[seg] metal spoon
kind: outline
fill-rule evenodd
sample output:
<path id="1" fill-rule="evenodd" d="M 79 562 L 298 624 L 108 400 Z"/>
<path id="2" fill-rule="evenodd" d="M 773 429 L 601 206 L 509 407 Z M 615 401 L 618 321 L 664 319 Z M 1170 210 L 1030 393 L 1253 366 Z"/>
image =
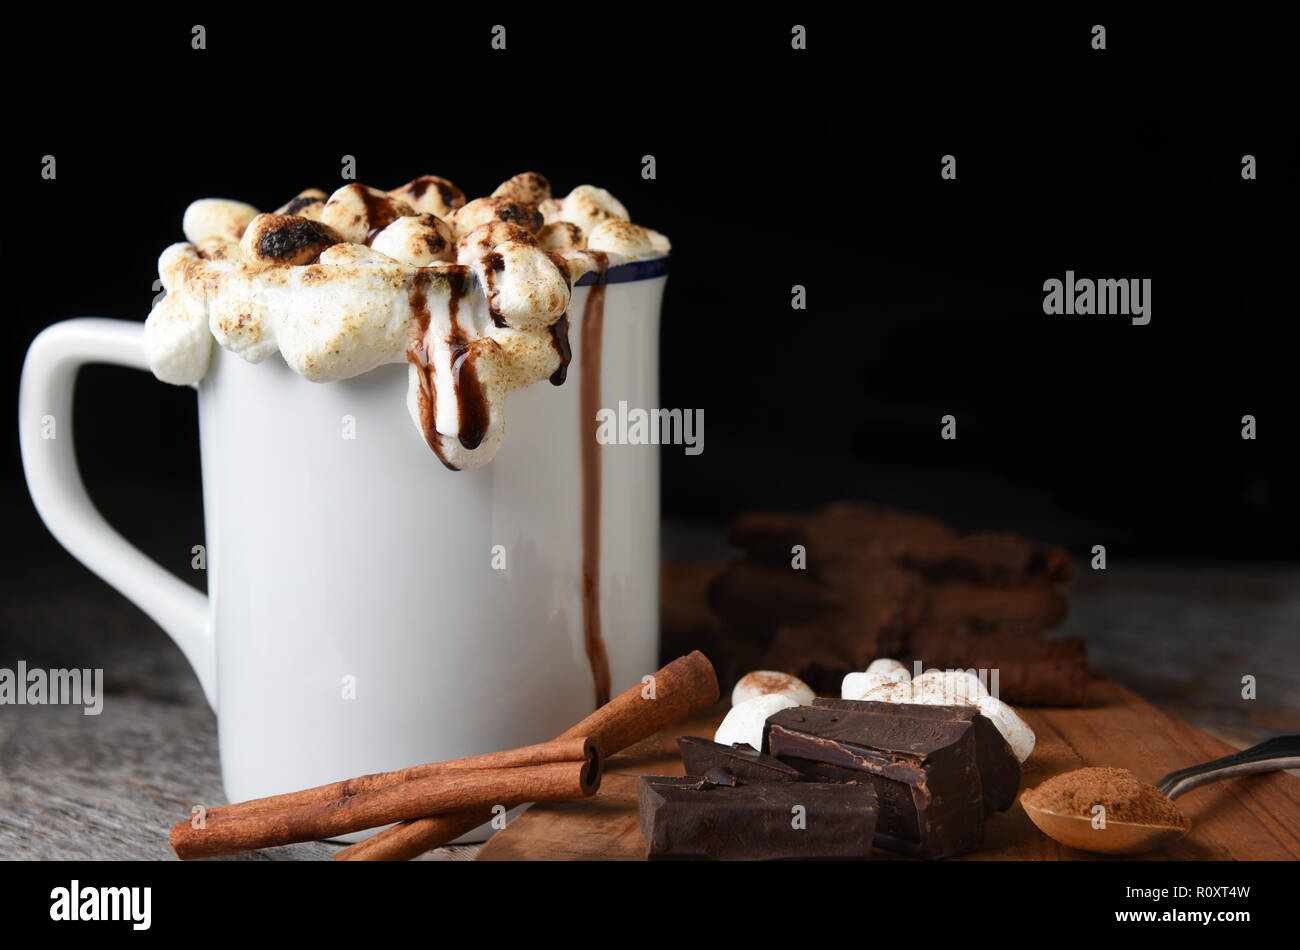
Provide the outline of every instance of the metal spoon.
<path id="1" fill-rule="evenodd" d="M 1048 836 L 1073 848 L 1105 854 L 1133 854 L 1156 850 L 1184 835 L 1188 829 L 1184 828 L 1107 820 L 1104 828 L 1094 828 L 1089 817 L 1052 812 L 1021 803 L 1032 822 Z M 1209 762 L 1169 773 L 1157 782 L 1155 787 L 1171 799 L 1199 786 L 1228 777 L 1300 767 L 1300 735 L 1286 735 L 1273 738 L 1241 751 Z"/>

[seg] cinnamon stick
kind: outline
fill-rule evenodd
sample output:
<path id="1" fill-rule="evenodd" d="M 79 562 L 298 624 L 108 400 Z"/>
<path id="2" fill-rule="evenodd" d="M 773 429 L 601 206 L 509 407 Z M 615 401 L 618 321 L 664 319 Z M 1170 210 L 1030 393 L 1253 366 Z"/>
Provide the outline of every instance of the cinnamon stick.
<path id="1" fill-rule="evenodd" d="M 335 801 L 315 802 L 278 811 L 206 819 L 203 827 L 193 827 L 190 822 L 180 822 L 171 829 L 171 845 L 181 859 L 200 858 L 327 838 L 433 813 L 470 809 L 490 812 L 495 804 L 510 806 L 521 801 L 560 800 L 590 796 L 600 786 L 599 758 L 588 760 L 472 770 L 451 770 L 352 795 Z"/>
<path id="2" fill-rule="evenodd" d="M 414 766 L 403 769 L 366 775 L 298 791 L 250 800 L 206 810 L 205 817 L 209 821 L 220 818 L 243 817 L 333 801 L 417 779 L 454 771 L 506 768 L 553 763 L 598 760 L 601 753 L 594 740 L 584 736 L 574 736 L 520 748 L 457 759 Z"/>
<path id="3" fill-rule="evenodd" d="M 652 684 L 640 683 L 630 688 L 562 734 L 561 738 L 585 735 L 595 738 L 605 755 L 611 755 L 708 706 L 717 700 L 719 692 L 716 674 L 710 661 L 698 650 L 673 661 L 653 675 Z M 467 833 L 490 819 L 490 812 L 484 809 L 470 809 L 453 813 L 437 814 L 400 823 L 336 853 L 334 860 L 408 860 Z"/>

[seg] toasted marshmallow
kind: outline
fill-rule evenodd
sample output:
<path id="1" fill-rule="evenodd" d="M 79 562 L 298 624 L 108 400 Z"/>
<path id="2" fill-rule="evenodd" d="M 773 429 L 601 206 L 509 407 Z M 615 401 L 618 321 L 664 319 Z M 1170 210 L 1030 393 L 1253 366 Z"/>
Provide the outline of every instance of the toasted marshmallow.
<path id="1" fill-rule="evenodd" d="M 240 242 L 240 250 L 247 261 L 268 264 L 298 265 L 312 262 L 326 249 L 341 242 L 340 236 L 327 225 L 302 216 L 264 213 L 254 218 L 245 230 Z"/>
<path id="2" fill-rule="evenodd" d="M 553 325 L 567 310 L 571 292 L 567 278 L 547 253 L 529 244 L 509 241 L 497 246 L 494 251 L 472 265 L 486 291 L 488 303 L 492 314 L 514 329 L 534 330 Z"/>
<path id="3" fill-rule="evenodd" d="M 562 221 L 563 199 L 544 199 L 538 203 L 538 210 L 543 215 L 544 223 L 549 224 L 557 223 Z"/>
<path id="4" fill-rule="evenodd" d="M 143 345 L 145 356 L 155 376 L 161 381 L 179 385 L 195 384 L 206 374 L 211 357 L 213 339 L 209 331 L 206 310 L 202 297 L 187 293 L 184 286 L 186 261 L 202 261 L 193 245 L 181 243 L 168 247 L 159 258 L 159 272 L 166 294 L 152 310 L 145 322 Z"/>
<path id="5" fill-rule="evenodd" d="M 492 197 L 506 198 L 519 203 L 534 204 L 553 198 L 548 178 L 538 173 L 532 172 L 525 172 L 516 175 L 499 185 L 492 193 Z"/>
<path id="6" fill-rule="evenodd" d="M 187 208 L 183 216 L 182 229 L 189 243 L 197 245 L 206 239 L 215 237 L 236 242 L 241 238 L 246 227 L 259 213 L 258 209 L 248 204 L 227 199 L 208 198 L 194 201 Z"/>
<path id="7" fill-rule="evenodd" d="M 455 260 L 462 264 L 471 264 L 492 251 L 499 245 L 508 241 L 527 244 L 535 244 L 536 240 L 531 233 L 510 222 L 494 219 L 467 233 L 456 242 Z"/>
<path id="8" fill-rule="evenodd" d="M 761 670 L 747 673 L 738 680 L 733 690 L 731 701 L 734 707 L 751 699 L 765 695 L 783 695 L 792 700 L 795 705 L 811 704 L 815 696 L 813 690 L 797 677 L 783 672 Z"/>
<path id="9" fill-rule="evenodd" d="M 347 242 L 362 244 L 367 243 L 374 233 L 388 226 L 400 217 L 415 215 L 415 211 L 407 202 L 389 197 L 385 192 L 354 182 L 340 188 L 329 197 L 322 211 L 320 220 L 331 227 Z"/>
<path id="10" fill-rule="evenodd" d="M 206 260 L 217 261 L 229 260 L 234 261 L 242 260 L 239 242 L 219 237 L 209 237 L 198 243 L 197 248 L 199 256 Z"/>
<path id="11" fill-rule="evenodd" d="M 609 219 L 596 225 L 587 235 L 587 249 L 617 254 L 628 261 L 660 257 L 666 253 L 659 250 L 651 238 L 648 230 L 628 221 L 616 219 Z"/>
<path id="12" fill-rule="evenodd" d="M 649 228 L 645 229 L 651 244 L 660 256 L 671 254 L 671 243 L 667 236 L 657 231 Z"/>
<path id="13" fill-rule="evenodd" d="M 715 734 L 714 742 L 728 746 L 738 743 L 745 743 L 757 750 L 762 750 L 764 727 L 768 718 L 781 710 L 799 705 L 785 693 L 759 695 L 732 707 L 726 715 Z"/>
<path id="14" fill-rule="evenodd" d="M 1018 759 L 1022 763 L 1028 759 L 1036 744 L 1036 736 L 1032 730 L 1012 708 L 997 698 L 990 695 L 981 696 L 975 704 L 980 713 L 992 722 L 1006 741 Z"/>
<path id="15" fill-rule="evenodd" d="M 498 197 L 488 197 L 473 200 L 457 211 L 449 218 L 458 239 L 480 226 L 496 220 L 512 223 L 533 235 L 540 230 L 544 222 L 536 205 L 518 202 L 508 198 Z"/>
<path id="16" fill-rule="evenodd" d="M 416 266 L 425 266 L 437 262 L 453 261 L 455 251 L 452 230 L 444 221 L 432 214 L 422 214 L 415 216 L 400 217 L 377 234 L 370 243 L 372 249 L 401 263 Z"/>
<path id="17" fill-rule="evenodd" d="M 429 319 L 421 347 L 427 358 L 425 366 L 409 365 L 407 405 L 414 423 L 445 464 L 454 469 L 468 469 L 487 464 L 499 449 L 505 430 L 504 411 L 505 397 L 511 386 L 511 368 L 507 365 L 508 355 L 493 336 L 496 331 L 481 294 L 471 294 L 468 299 L 457 298 L 458 288 L 469 285 L 463 276 L 464 268 L 450 267 L 443 273 L 422 276 L 419 289 Z M 469 378 L 476 379 L 483 401 L 461 405 L 462 382 Z M 475 422 L 478 410 L 487 411 L 486 424 L 473 442 L 463 438 L 467 422 Z M 426 386 L 431 386 L 435 394 L 446 394 L 445 398 L 421 399 Z M 476 415 L 470 419 L 462 418 L 462 408 Z M 425 417 L 432 410 L 434 419 Z"/>
<path id="18" fill-rule="evenodd" d="M 417 212 L 423 214 L 432 214 L 444 220 L 456 210 L 464 206 L 466 202 L 466 195 L 449 180 L 433 175 L 424 175 L 388 192 L 390 197 L 408 204 Z"/>
<path id="19" fill-rule="evenodd" d="M 310 188 L 304 190 L 284 205 L 277 209 L 275 213 L 283 215 L 294 215 L 319 221 L 327 198 L 326 193 L 320 189 Z"/>
<path id="20" fill-rule="evenodd" d="M 561 221 L 545 224 L 537 236 L 537 241 L 540 246 L 547 249 L 562 250 L 580 249 L 585 247 L 585 239 L 581 228 L 574 223 Z"/>
<path id="21" fill-rule="evenodd" d="M 626 209 L 614 196 L 604 189 L 591 185 L 580 185 L 572 190 L 564 199 L 560 212 L 560 219 L 576 224 L 589 236 L 598 224 L 610 219 L 629 220 L 629 215 Z"/>

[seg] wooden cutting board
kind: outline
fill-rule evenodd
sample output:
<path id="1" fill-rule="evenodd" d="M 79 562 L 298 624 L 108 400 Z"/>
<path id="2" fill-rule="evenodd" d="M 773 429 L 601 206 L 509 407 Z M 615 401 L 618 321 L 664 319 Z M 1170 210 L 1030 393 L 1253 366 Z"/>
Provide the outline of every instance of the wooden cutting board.
<path id="1" fill-rule="evenodd" d="M 989 818 L 984 850 L 957 860 L 1000 860 L 1050 859 L 1069 860 L 1259 860 L 1300 859 L 1300 779 L 1282 772 L 1221 781 L 1186 793 L 1177 802 L 1194 823 L 1190 833 L 1162 851 L 1131 858 L 1109 858 L 1067 848 L 1045 837 L 1032 825 L 1018 803 L 1007 812 Z M 1018 709 L 1037 735 L 1037 746 L 1025 766 L 1022 788 L 1032 787 L 1056 774 L 1080 767 L 1105 765 L 1126 768 L 1150 783 L 1171 771 L 1234 752 L 1227 744 L 1162 711 L 1112 680 L 1096 679 L 1090 684 L 1088 705 L 1077 709 Z M 683 771 L 674 738 L 684 734 L 711 737 L 726 708 L 721 708 L 670 728 L 611 758 L 599 794 L 588 800 L 533 805 L 483 846 L 477 860 L 641 860 L 646 844 L 640 830 L 635 781 L 640 774 L 680 775 Z M 872 857 L 890 859 L 896 857 L 877 850 Z"/>

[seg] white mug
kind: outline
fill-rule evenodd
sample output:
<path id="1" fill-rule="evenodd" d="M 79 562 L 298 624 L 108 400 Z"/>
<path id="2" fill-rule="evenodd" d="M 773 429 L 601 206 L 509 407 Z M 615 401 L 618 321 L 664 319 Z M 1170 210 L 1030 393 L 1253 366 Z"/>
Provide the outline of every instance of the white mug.
<path id="1" fill-rule="evenodd" d="M 48 529 L 71 553 L 138 605 L 172 637 L 189 661 L 217 715 L 223 784 L 230 802 L 279 793 L 367 773 L 519 746 L 551 739 L 593 710 L 596 695 L 584 632 L 584 553 L 580 433 L 595 425 L 580 418 L 580 390 L 592 360 L 583 351 L 583 313 L 591 287 L 578 286 L 569 311 L 572 360 L 564 385 L 538 384 L 507 397 L 505 439 L 496 459 L 482 468 L 454 473 L 444 468 L 412 423 L 406 408 L 407 366 L 390 364 L 348 380 L 319 384 L 300 378 L 276 356 L 254 366 L 216 346 L 210 371 L 197 386 L 206 541 L 207 597 L 145 557 L 108 525 L 89 500 L 77 469 L 71 430 L 72 392 L 79 366 L 93 361 L 146 369 L 141 323 L 86 318 L 57 323 L 35 337 L 24 363 L 19 405 L 22 458 L 31 496 Z M 600 446 L 599 620 L 615 695 L 658 667 L 659 465 L 655 446 Z M 599 404 L 657 407 L 659 314 L 668 265 L 664 258 L 611 269 L 606 289 Z"/>

